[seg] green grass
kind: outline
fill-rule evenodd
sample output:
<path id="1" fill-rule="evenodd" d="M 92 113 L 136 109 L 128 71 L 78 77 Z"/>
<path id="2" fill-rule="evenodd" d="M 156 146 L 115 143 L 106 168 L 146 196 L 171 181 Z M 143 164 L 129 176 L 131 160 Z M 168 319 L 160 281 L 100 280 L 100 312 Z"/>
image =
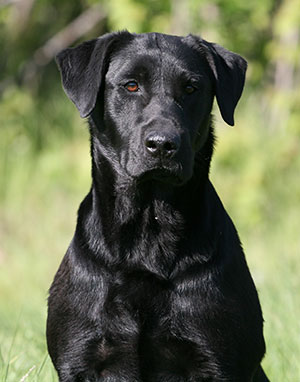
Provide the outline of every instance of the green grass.
<path id="1" fill-rule="evenodd" d="M 36 121 L 30 107 L 27 112 L 26 104 L 19 115 L 13 110 L 9 114 L 4 129 L 0 130 L 1 153 L 0 162 L 0 216 L 0 289 L 1 293 L 0 306 L 0 382 L 19 382 L 24 376 L 24 381 L 33 382 L 41 381 L 48 382 L 57 381 L 56 373 L 47 354 L 45 336 L 46 309 L 48 289 L 55 272 L 73 234 L 75 226 L 77 209 L 81 199 L 88 190 L 90 183 L 90 167 L 88 134 L 84 123 L 77 119 L 75 123 L 77 130 L 76 136 L 57 129 L 65 129 L 64 123 L 72 124 L 73 106 L 62 99 L 63 95 L 60 99 L 55 101 L 47 113 Z M 45 128 L 49 133 L 44 133 L 44 148 L 40 151 L 36 151 L 35 142 L 31 142 L 32 133 L 25 128 L 18 128 L 22 123 L 29 124 L 31 118 L 34 125 L 40 123 L 40 129 Z M 53 125 L 54 134 L 47 124 L 55 124 L 55 116 L 59 115 L 64 108 L 67 114 L 59 123 L 58 127 Z"/>
<path id="2" fill-rule="evenodd" d="M 37 152 L 31 147 L 30 132 L 21 128 L 22 123 L 29 124 L 34 117 L 30 106 L 19 115 L 18 120 L 8 118 L 6 128 L 0 132 L 1 151 L 0 164 L 2 185 L 0 185 L 0 291 L 0 382 L 53 382 L 58 380 L 46 351 L 45 332 L 47 291 L 60 261 L 73 235 L 78 205 L 90 187 L 90 168 L 88 134 L 83 124 L 75 115 L 71 104 L 58 98 L 42 118 L 32 121 L 36 128 L 43 129 L 43 123 L 53 125 L 54 132 L 45 135 L 43 149 Z M 252 273 L 258 289 L 264 314 L 267 351 L 263 364 L 272 382 L 300 382 L 300 306 L 299 299 L 300 281 L 299 190 L 300 159 L 299 138 L 287 131 L 273 132 L 263 127 L 251 109 L 251 101 L 246 113 L 241 111 L 236 118 L 238 126 L 233 129 L 225 128 L 218 118 L 216 122 L 218 141 L 211 177 L 222 200 L 238 228 Z M 64 129 L 64 124 L 75 124 L 77 133 L 73 134 L 60 133 L 58 128 Z"/>
<path id="3" fill-rule="evenodd" d="M 0 305 L 0 381 L 15 382 L 19 380 L 33 367 L 35 368 L 25 381 L 55 381 L 51 363 L 46 357 L 45 328 L 47 291 L 60 260 L 65 251 L 72 236 L 76 220 L 76 211 L 81 198 L 89 189 L 89 151 L 87 134 L 83 134 L 86 142 L 82 144 L 80 138 L 59 148 L 53 147 L 43 152 L 34 163 L 29 160 L 19 160 L 14 169 L 15 173 L 20 172 L 18 179 L 11 179 L 1 212 L 0 240 L 1 244 L 0 275 L 1 300 Z M 88 171 L 82 170 L 84 165 Z"/>

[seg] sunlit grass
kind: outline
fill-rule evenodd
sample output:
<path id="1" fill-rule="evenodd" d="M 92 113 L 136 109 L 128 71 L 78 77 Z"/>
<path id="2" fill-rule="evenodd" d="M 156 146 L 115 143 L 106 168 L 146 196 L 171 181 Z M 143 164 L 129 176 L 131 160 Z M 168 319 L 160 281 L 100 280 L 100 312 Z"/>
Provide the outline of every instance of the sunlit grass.
<path id="1" fill-rule="evenodd" d="M 47 142 L 41 151 L 35 152 L 35 148 L 30 146 L 28 131 L 20 130 L 8 131 L 14 128 L 13 122 L 0 132 L 1 151 L 0 166 L 1 173 L 0 228 L 0 288 L 1 292 L 0 307 L 0 382 L 36 382 L 40 381 L 47 382 L 58 381 L 46 349 L 45 334 L 46 310 L 48 289 L 55 272 L 72 236 L 76 221 L 76 212 L 81 199 L 90 187 L 90 167 L 88 134 L 84 123 L 77 120 L 77 131 L 75 136 L 57 132 L 57 139 L 50 131 L 50 136 L 44 138 Z M 73 110 L 70 104 L 61 105 L 57 100 L 52 110 L 53 115 L 64 108 L 68 116 L 64 116 L 71 124 Z M 18 116 L 20 120 L 28 118 L 27 110 L 23 110 L 24 116 Z M 59 127 L 64 130 L 65 118 Z M 51 119 L 47 118 L 44 123 L 51 124 Z"/>

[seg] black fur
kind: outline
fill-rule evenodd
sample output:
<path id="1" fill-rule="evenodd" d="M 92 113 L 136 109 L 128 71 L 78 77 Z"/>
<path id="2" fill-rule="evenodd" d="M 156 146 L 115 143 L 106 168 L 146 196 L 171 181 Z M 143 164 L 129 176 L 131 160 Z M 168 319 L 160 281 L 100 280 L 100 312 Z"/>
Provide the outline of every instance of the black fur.
<path id="1" fill-rule="evenodd" d="M 247 64 L 241 57 L 215 44 L 209 43 L 196 36 L 178 37 L 153 33 L 138 35 L 122 32 L 109 34 L 60 53 L 57 59 L 65 91 L 75 104 L 83 117 L 89 117 L 92 163 L 92 188 L 79 208 L 76 232 L 50 289 L 47 334 L 49 352 L 61 382 L 181 382 L 216 381 L 262 382 L 268 380 L 260 366 L 265 350 L 262 315 L 257 293 L 246 263 L 237 232 L 208 178 L 210 162 L 213 150 L 214 136 L 210 113 L 215 94 L 224 120 L 232 126 L 234 110 L 242 92 Z M 137 84 L 136 91 L 128 91 Z"/>

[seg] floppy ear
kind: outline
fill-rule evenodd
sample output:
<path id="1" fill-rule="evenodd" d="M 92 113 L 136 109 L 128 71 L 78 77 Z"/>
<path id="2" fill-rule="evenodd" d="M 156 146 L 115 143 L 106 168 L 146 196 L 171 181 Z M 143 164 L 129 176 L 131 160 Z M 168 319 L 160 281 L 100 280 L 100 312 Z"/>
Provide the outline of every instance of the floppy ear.
<path id="1" fill-rule="evenodd" d="M 62 51 L 57 55 L 56 59 L 61 75 L 63 87 L 67 95 L 73 102 L 79 111 L 82 118 L 86 117 L 91 113 L 95 106 L 98 93 L 103 78 L 105 74 L 106 64 L 113 43 L 117 40 L 124 36 L 129 36 L 129 32 L 122 32 L 120 33 L 110 33 L 96 39 L 85 42 L 74 48 L 69 48 Z"/>
<path id="2" fill-rule="evenodd" d="M 226 49 L 216 44 L 205 42 L 206 43 L 210 52 L 209 64 L 214 75 L 216 90 L 216 98 L 222 117 L 226 123 L 232 126 L 234 125 L 234 110 L 241 96 L 243 90 L 245 79 L 245 75 L 247 67 L 247 62 L 241 56 Z"/>
<path id="3" fill-rule="evenodd" d="M 210 47 L 212 58 L 210 65 L 214 75 L 216 83 L 216 94 L 217 102 L 219 106 L 221 114 L 225 122 L 232 126 L 234 125 L 234 110 L 241 96 L 243 90 L 245 79 L 245 75 L 247 67 L 247 61 L 237 54 L 227 50 L 224 48 L 216 44 L 210 44 Z"/>
<path id="4" fill-rule="evenodd" d="M 209 65 L 212 71 L 215 82 L 215 89 L 217 102 L 222 116 L 226 123 L 232 126 L 234 125 L 234 111 L 242 93 L 244 85 L 247 66 L 247 62 L 240 56 L 216 44 L 208 42 L 196 36 L 192 36 L 200 43 L 201 51 L 205 53 Z"/>

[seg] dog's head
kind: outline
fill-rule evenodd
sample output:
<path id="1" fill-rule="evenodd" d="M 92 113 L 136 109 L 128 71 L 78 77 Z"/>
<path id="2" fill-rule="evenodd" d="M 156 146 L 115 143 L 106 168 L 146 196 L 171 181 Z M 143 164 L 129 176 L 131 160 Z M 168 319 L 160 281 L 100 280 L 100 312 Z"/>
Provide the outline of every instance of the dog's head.
<path id="1" fill-rule="evenodd" d="M 63 50 L 57 58 L 64 88 L 70 99 L 74 102 L 82 117 L 90 117 L 93 144 L 101 150 L 106 150 L 105 156 L 112 161 L 118 172 L 141 181 L 148 179 L 167 182 L 175 185 L 185 183 L 193 174 L 195 154 L 202 149 L 208 136 L 210 123 L 210 113 L 215 95 L 223 118 L 230 125 L 234 124 L 233 114 L 243 89 L 247 64 L 245 60 L 238 55 L 195 36 L 179 37 L 154 33 L 135 35 L 125 32 L 108 34 L 70 49 Z"/>

